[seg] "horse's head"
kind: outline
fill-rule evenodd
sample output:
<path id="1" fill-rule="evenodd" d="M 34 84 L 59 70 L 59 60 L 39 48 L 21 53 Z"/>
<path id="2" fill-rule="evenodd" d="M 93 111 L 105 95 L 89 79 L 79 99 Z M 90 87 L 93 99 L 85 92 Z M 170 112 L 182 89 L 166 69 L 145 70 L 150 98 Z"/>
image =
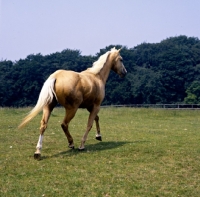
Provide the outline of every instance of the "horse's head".
<path id="1" fill-rule="evenodd" d="M 124 78 L 127 73 L 127 72 L 123 64 L 123 59 L 120 55 L 120 50 L 122 49 L 116 50 L 115 48 L 110 51 L 112 52 L 113 50 L 112 58 L 113 56 L 113 63 L 111 69 L 121 77 Z"/>

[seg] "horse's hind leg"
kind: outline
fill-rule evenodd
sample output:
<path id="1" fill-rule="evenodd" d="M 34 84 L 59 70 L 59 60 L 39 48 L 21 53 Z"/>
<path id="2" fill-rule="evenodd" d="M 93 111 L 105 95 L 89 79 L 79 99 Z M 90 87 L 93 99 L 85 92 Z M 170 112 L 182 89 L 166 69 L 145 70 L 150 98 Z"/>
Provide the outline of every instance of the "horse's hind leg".
<path id="1" fill-rule="evenodd" d="M 46 105 L 43 109 L 43 114 L 40 124 L 41 122 L 40 127 L 40 134 L 36 148 L 36 153 L 35 151 L 34 158 L 36 159 L 40 159 L 41 155 L 42 143 L 44 137 L 44 133 L 47 127 L 47 124 L 51 113 L 56 104 L 56 101 L 54 101 L 50 104 Z"/>
<path id="2" fill-rule="evenodd" d="M 100 132 L 99 120 L 99 116 L 97 115 L 95 118 L 96 128 L 97 132 L 96 137 L 97 140 L 102 141 L 102 138 Z"/>
<path id="3" fill-rule="evenodd" d="M 67 146 L 70 148 L 74 149 L 74 144 L 73 139 L 70 133 L 68 128 L 69 126 L 70 121 L 72 120 L 75 115 L 78 108 L 73 108 L 75 109 L 67 110 L 66 109 L 66 113 L 63 121 L 61 125 L 62 128 L 68 140 L 69 145 Z"/>

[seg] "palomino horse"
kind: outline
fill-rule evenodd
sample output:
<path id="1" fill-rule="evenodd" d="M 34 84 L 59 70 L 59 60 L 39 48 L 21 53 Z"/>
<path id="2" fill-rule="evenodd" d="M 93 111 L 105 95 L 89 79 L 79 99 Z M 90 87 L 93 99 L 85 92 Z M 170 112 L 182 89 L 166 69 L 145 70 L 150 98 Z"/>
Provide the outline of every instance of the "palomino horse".
<path id="1" fill-rule="evenodd" d="M 79 73 L 72 71 L 63 70 L 59 70 L 50 75 L 44 84 L 42 88 L 36 105 L 24 119 L 19 126 L 19 128 L 23 127 L 26 124 L 33 118 L 43 109 L 43 115 L 41 120 L 40 133 L 39 139 L 36 147 L 36 151 L 34 155 L 34 159 L 39 159 L 41 155 L 42 143 L 44 135 L 45 130 L 51 113 L 53 109 L 56 105 L 58 103 L 65 107 L 66 114 L 62 123 L 61 126 L 68 140 L 69 144 L 69 148 L 74 148 L 74 144 L 73 139 L 68 129 L 69 124 L 75 115 L 78 108 L 86 108 L 90 112 L 87 125 L 86 131 L 82 138 L 79 150 L 84 150 L 84 145 L 87 138 L 89 132 L 92 126 L 95 119 L 97 132 L 96 139 L 101 141 L 101 138 L 98 113 L 100 109 L 100 106 L 104 98 L 105 94 L 105 85 L 111 69 L 112 70 L 117 73 L 120 77 L 124 77 L 127 72 L 123 64 L 122 59 L 119 53 L 121 51 L 114 48 L 99 57 L 100 58 L 95 62 L 94 62 L 92 67 L 86 70 Z"/>

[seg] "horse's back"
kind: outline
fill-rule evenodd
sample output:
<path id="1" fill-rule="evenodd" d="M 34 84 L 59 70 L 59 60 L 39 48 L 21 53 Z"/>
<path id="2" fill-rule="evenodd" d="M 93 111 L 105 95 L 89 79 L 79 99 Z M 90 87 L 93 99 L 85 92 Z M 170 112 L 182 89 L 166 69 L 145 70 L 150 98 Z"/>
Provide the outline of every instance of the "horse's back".
<path id="1" fill-rule="evenodd" d="M 65 70 L 59 69 L 61 70 L 58 70 L 53 73 L 48 77 L 51 78 L 56 78 L 57 79 L 62 78 L 66 78 L 67 76 L 67 78 L 76 76 L 77 74 L 78 76 L 78 73 L 74 71 L 70 70 Z"/>

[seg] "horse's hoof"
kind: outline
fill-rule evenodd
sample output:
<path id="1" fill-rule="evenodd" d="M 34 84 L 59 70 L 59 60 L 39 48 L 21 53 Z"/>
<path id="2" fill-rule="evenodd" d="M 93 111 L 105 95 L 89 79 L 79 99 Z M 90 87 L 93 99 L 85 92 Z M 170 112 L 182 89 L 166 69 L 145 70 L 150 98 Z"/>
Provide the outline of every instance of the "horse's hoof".
<path id="1" fill-rule="evenodd" d="M 102 137 L 100 136 L 96 136 L 96 140 L 102 141 Z"/>
<path id="2" fill-rule="evenodd" d="M 74 146 L 67 146 L 71 149 L 74 149 Z"/>
<path id="3" fill-rule="evenodd" d="M 37 153 L 34 154 L 34 159 L 39 160 L 41 159 L 41 154 Z"/>
<path id="4" fill-rule="evenodd" d="M 86 149 L 84 148 L 79 148 L 79 151 L 84 151 Z"/>

